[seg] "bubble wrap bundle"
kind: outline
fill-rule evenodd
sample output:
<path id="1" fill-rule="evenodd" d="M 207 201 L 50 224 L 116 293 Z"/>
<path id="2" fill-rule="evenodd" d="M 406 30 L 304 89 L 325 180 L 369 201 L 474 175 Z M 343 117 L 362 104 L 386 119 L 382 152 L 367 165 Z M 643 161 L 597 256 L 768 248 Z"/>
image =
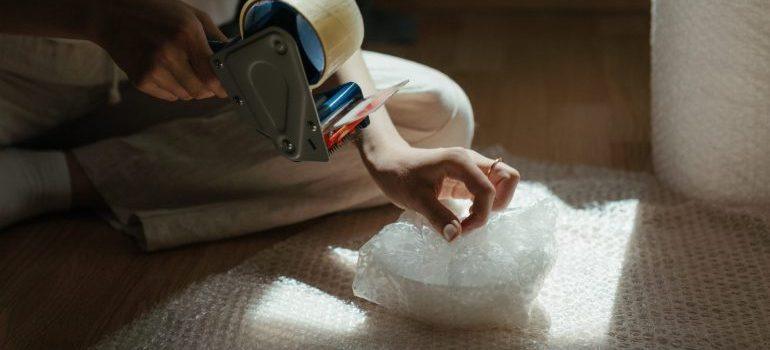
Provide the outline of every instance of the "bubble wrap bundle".
<path id="1" fill-rule="evenodd" d="M 676 0 L 653 0 L 651 45 L 652 53 L 652 148 L 656 175 L 668 186 L 688 196 L 738 205 L 750 204 L 770 204 L 770 101 L 770 2 L 766 0 L 742 0 L 736 1 L 714 0 L 682 1 Z"/>
<path id="2" fill-rule="evenodd" d="M 555 258 L 554 234 L 556 214 L 545 199 L 527 207 L 515 206 L 492 214 L 486 226 L 448 242 L 434 230 L 423 216 L 413 211 L 407 211 L 394 223 L 386 226 L 360 249 L 353 289 L 355 295 L 415 319 L 447 328 L 482 329 L 496 327 L 527 327 L 532 305 Z M 461 219 L 468 216 L 471 202 L 467 200 L 449 200 L 444 203 Z"/>
<path id="3" fill-rule="evenodd" d="M 514 198 L 523 207 L 542 199 L 551 202 L 558 215 L 554 234 L 558 252 L 557 259 L 541 290 L 528 327 L 520 330 L 466 331 L 435 329 L 395 314 L 353 295 L 352 288 L 359 248 L 398 214 L 394 209 L 376 209 L 332 216 L 308 225 L 306 230 L 254 256 L 226 273 L 215 274 L 177 294 L 95 346 L 102 349 L 513 349 L 518 348 L 581 349 L 622 348 L 675 349 L 770 349 L 770 209 L 751 213 L 723 209 L 680 197 L 662 188 L 651 175 L 593 168 L 544 164 L 502 155 L 525 176 Z"/>

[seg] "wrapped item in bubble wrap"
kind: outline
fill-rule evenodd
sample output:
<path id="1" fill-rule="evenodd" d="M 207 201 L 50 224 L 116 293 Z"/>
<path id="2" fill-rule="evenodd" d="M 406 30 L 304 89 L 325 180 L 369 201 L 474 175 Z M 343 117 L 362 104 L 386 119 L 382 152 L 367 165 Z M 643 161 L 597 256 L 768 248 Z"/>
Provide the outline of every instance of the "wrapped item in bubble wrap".
<path id="1" fill-rule="evenodd" d="M 544 279 L 554 263 L 556 253 L 554 234 L 557 213 L 547 201 L 542 200 L 523 207 L 511 207 L 499 212 L 493 212 L 486 226 L 460 236 L 450 243 L 434 230 L 424 217 L 412 211 L 406 211 L 396 222 L 386 226 L 360 249 L 353 289 L 355 295 L 380 305 L 395 312 L 436 326 L 469 329 L 498 328 L 526 328 L 531 310 Z M 468 216 L 469 200 L 451 200 L 444 203 L 462 218 Z"/>

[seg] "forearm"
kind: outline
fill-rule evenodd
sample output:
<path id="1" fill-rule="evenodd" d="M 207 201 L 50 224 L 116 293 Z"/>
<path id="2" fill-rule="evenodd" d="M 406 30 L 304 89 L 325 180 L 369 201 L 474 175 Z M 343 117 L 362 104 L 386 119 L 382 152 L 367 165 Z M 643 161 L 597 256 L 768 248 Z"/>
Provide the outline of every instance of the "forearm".
<path id="1" fill-rule="evenodd" d="M 449 242 L 463 232 L 467 232 L 484 225 L 491 210 L 506 208 L 512 197 L 519 177 L 516 170 L 502 163 L 483 156 L 471 150 L 454 147 L 446 148 L 412 148 L 399 134 L 385 108 L 370 115 L 371 125 L 363 130 L 363 139 L 357 143 L 362 159 L 372 178 L 386 197 L 399 207 L 412 209 L 423 215 Z M 375 91 L 374 81 L 359 51 L 342 67 L 328 84 L 338 84 L 349 81 L 357 82 L 367 96 Z M 440 198 L 453 198 L 472 199 L 471 214 L 461 222 L 457 216 L 440 202 Z"/>
<path id="2" fill-rule="evenodd" d="M 362 139 L 358 146 L 363 158 L 367 161 L 371 161 L 381 156 L 389 150 L 408 147 L 407 143 L 398 133 L 385 107 L 380 109 L 370 115 L 370 120 L 371 124 L 366 128 L 362 130 Z M 359 50 L 341 67 L 331 79 L 330 83 L 337 85 L 341 83 L 352 81 L 358 84 L 366 97 L 377 91 L 372 77 L 364 62 L 362 54 Z"/>
<path id="3" fill-rule="evenodd" d="M 110 5 L 110 1 L 101 0 L 0 0 L 0 33 L 43 36 L 78 39 L 95 40 L 99 33 L 99 24 L 104 16 L 104 8 Z"/>

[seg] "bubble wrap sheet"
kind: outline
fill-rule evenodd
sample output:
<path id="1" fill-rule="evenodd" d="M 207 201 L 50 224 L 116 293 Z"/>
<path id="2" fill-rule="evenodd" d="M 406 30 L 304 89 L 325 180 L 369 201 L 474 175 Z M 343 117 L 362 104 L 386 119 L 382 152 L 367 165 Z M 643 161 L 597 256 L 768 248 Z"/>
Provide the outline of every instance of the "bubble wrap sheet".
<path id="1" fill-rule="evenodd" d="M 765 211 L 757 210 L 755 214 L 719 209 L 678 197 L 660 187 L 651 175 L 591 168 L 543 164 L 504 156 L 522 172 L 524 179 L 514 201 L 549 199 L 559 213 L 555 235 L 559 255 L 538 296 L 541 307 L 534 311 L 529 327 L 521 331 L 442 331 L 390 314 L 381 307 L 353 296 L 352 287 L 358 248 L 392 218 L 392 210 L 383 209 L 340 215 L 333 220 L 348 220 L 345 230 L 313 228 L 258 254 L 225 274 L 215 275 L 187 289 L 96 345 L 102 349 L 168 348 L 179 349 L 413 349 L 612 348 L 770 349 L 770 222 Z M 391 213 L 386 221 L 377 213 Z"/>
<path id="2" fill-rule="evenodd" d="M 653 159 L 657 176 L 664 183 L 688 196 L 738 205 L 745 204 L 770 204 L 770 81 L 770 0 L 699 0 L 695 1 L 669 0 L 653 0 L 651 43 L 651 111 Z"/>
<path id="3" fill-rule="evenodd" d="M 397 221 L 386 226 L 360 249 L 353 289 L 355 295 L 414 319 L 445 328 L 469 329 L 522 328 L 527 326 L 533 304 L 545 277 L 552 267 L 556 254 L 553 234 L 557 215 L 546 199 L 532 203 L 512 202 L 510 207 L 491 214 L 486 226 L 458 237 L 450 243 L 434 230 L 426 218 L 410 209 L 401 215 Z M 444 204 L 462 220 L 469 215 L 470 200 L 445 200 Z"/>

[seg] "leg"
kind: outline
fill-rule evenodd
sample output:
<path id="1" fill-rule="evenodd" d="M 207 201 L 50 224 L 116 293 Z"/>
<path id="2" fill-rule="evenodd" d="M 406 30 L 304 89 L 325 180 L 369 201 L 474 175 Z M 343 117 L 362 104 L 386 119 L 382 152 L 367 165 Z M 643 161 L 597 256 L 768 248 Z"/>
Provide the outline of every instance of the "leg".
<path id="1" fill-rule="evenodd" d="M 118 99 L 117 84 L 120 78 L 120 72 L 114 65 L 106 52 L 94 44 L 83 41 L 4 35 L 0 34 L 0 82 L 0 146 L 9 146 L 41 134 L 66 121 L 80 117 L 99 106 Z"/>
<path id="2" fill-rule="evenodd" d="M 369 176 L 353 147 L 347 147 L 336 154 L 330 163 L 293 163 L 278 156 L 272 146 L 231 110 L 212 116 L 178 120 L 156 126 L 136 135 L 106 140 L 74 150 L 74 154 L 125 230 L 135 235 L 149 251 L 192 242 L 224 238 L 293 223 L 338 211 L 384 203 L 384 198 Z M 393 99 L 388 105 L 395 123 L 408 141 L 420 147 L 463 146 L 470 144 L 473 123 L 470 105 L 462 90 L 446 76 L 424 66 L 383 55 L 366 54 L 378 84 L 387 85 L 389 78 L 408 77 L 413 79 L 413 86 Z M 392 77 L 382 74 L 385 66 L 390 66 Z"/>
<path id="3" fill-rule="evenodd" d="M 84 177 L 71 177 L 64 153 L 59 151 L 30 151 L 6 148 L 31 137 L 37 136 L 66 121 L 78 117 L 116 97 L 118 73 L 108 55 L 95 45 L 88 42 L 4 35 L 0 34 L 0 96 L 0 228 L 26 218 L 45 212 L 69 209 L 71 204 L 70 194 L 74 185 L 88 183 Z"/>
<path id="4" fill-rule="evenodd" d="M 445 74 L 424 65 L 389 55 L 371 52 L 364 52 L 364 59 L 373 77 L 378 88 L 388 87 L 406 79 L 410 80 L 409 84 L 389 101 L 386 106 L 393 121 L 402 137 L 413 146 L 425 148 L 450 147 L 455 146 L 470 147 L 474 132 L 474 124 L 473 113 L 470 101 L 461 87 Z"/>

